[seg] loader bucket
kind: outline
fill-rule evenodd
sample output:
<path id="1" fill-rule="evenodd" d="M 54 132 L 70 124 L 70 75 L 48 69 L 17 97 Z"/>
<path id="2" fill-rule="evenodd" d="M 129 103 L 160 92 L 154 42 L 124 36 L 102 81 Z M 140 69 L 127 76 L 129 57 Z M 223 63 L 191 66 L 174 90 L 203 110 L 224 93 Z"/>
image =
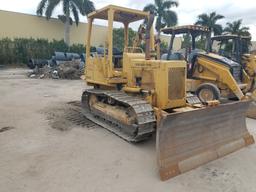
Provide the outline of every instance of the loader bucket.
<path id="1" fill-rule="evenodd" d="M 248 131 L 246 127 L 245 115 L 250 103 L 247 101 L 240 101 L 226 104 L 222 104 L 218 106 L 202 108 L 191 111 L 172 113 L 162 113 L 161 118 L 158 124 L 156 144 L 157 158 L 161 180 L 166 180 L 170 178 L 195 168 L 210 161 L 217 159 L 241 148 L 254 143 L 254 138 Z"/>

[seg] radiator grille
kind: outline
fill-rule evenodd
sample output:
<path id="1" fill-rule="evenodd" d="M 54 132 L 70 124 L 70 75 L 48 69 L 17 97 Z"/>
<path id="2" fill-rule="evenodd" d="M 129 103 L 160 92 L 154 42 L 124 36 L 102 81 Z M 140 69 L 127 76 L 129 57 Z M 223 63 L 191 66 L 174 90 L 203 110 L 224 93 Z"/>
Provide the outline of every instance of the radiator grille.
<path id="1" fill-rule="evenodd" d="M 185 84 L 186 86 L 185 79 L 185 68 L 170 68 L 168 72 L 168 99 L 171 100 L 183 99 L 185 96 Z"/>

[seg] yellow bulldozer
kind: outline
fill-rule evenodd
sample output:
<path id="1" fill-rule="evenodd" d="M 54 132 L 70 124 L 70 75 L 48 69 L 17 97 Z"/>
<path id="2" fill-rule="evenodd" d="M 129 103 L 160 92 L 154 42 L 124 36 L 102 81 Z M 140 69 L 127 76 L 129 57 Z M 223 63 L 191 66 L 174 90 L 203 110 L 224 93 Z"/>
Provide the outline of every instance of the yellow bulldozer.
<path id="1" fill-rule="evenodd" d="M 246 128 L 245 115 L 247 109 L 250 103 L 248 100 L 228 102 L 224 104 L 220 104 L 216 101 L 212 101 L 201 103 L 197 96 L 187 93 L 186 87 L 187 63 L 183 60 L 156 60 L 154 55 L 154 38 L 153 29 L 154 15 L 147 12 L 111 5 L 88 14 L 88 28 L 86 46 L 86 66 L 85 75 L 87 85 L 92 86 L 92 88 L 84 90 L 81 101 L 84 115 L 91 120 L 129 142 L 135 143 L 144 141 L 156 135 L 156 150 L 159 172 L 161 180 L 165 180 L 190 170 L 201 165 L 235 151 L 254 142 L 253 138 Z M 107 20 L 108 26 L 107 32 L 108 38 L 103 54 L 90 54 L 91 41 L 93 34 L 93 21 L 96 19 Z M 128 28 L 131 23 L 146 20 L 145 35 L 144 39 L 146 44 L 145 50 L 128 44 Z M 118 22 L 124 25 L 124 47 L 121 53 L 115 54 L 113 44 L 113 22 Z"/>

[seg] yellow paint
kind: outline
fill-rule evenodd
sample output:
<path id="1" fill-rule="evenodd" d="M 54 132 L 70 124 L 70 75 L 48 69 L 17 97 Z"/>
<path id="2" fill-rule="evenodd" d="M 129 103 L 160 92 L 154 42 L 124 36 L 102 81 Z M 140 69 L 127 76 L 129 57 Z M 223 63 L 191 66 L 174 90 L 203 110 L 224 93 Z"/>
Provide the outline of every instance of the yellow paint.
<path id="1" fill-rule="evenodd" d="M 221 84 L 231 90 L 231 92 L 235 94 L 239 99 L 241 99 L 245 96 L 244 95 L 239 86 L 235 80 L 230 72 L 228 67 L 226 67 L 223 65 L 219 64 L 216 62 L 212 60 L 210 60 L 204 57 L 200 57 L 199 55 L 197 62 L 198 64 L 196 69 L 193 75 L 193 77 L 203 80 L 205 82 L 209 82 L 209 78 L 213 80 L 214 79 L 216 79 L 215 83 L 220 87 L 219 84 Z M 200 72 L 199 73 L 198 67 L 200 64 L 203 68 L 204 69 Z M 213 54 L 208 55 L 212 57 L 218 58 L 220 56 Z"/>
<path id="2" fill-rule="evenodd" d="M 117 85 L 123 85 L 125 91 L 142 96 L 140 91 L 150 93 L 144 98 L 151 103 L 155 107 L 162 109 L 167 109 L 186 106 L 186 89 L 185 85 L 186 71 L 186 61 L 164 61 L 152 59 L 146 61 L 144 53 L 137 53 L 129 52 L 129 49 L 124 49 L 122 57 L 119 61 L 122 63 L 122 69 L 116 68 L 114 62 L 119 60 L 112 55 L 113 39 L 113 21 L 121 21 L 127 30 L 130 23 L 139 20 L 143 21 L 145 18 L 149 17 L 149 13 L 141 11 L 130 9 L 114 6 L 108 6 L 104 8 L 94 12 L 89 15 L 89 25 L 87 35 L 87 50 L 89 50 L 91 42 L 90 43 L 92 32 L 92 21 L 95 19 L 103 19 L 108 21 L 107 38 L 107 42 L 108 54 L 89 56 L 89 52 L 87 52 L 87 65 L 85 74 L 86 76 L 86 81 L 91 85 L 97 85 L 102 88 L 104 87 L 113 88 Z M 171 76 L 170 70 L 181 70 L 181 76 L 177 77 Z M 170 99 L 176 92 L 178 92 L 180 96 L 174 99 Z M 172 87 L 172 82 L 176 77 L 177 84 Z M 171 88 L 174 90 L 176 86 L 178 87 L 173 93 L 168 92 Z M 125 19 L 123 19 L 122 15 L 130 15 Z M 125 40 L 129 31 L 125 31 Z M 151 32 L 151 42 L 154 37 Z M 182 81 L 177 81 L 177 78 L 179 78 Z"/>

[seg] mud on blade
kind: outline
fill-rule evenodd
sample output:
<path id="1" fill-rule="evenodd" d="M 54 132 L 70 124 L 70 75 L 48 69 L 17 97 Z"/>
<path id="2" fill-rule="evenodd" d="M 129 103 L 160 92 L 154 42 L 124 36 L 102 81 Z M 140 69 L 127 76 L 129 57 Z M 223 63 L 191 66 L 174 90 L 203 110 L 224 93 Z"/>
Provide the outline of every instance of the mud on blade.
<path id="1" fill-rule="evenodd" d="M 208 162 L 219 158 L 225 155 L 235 151 L 243 147 L 254 143 L 254 139 L 247 130 L 246 125 L 245 116 L 250 102 L 246 101 L 247 102 L 236 102 L 225 104 L 215 107 L 204 108 L 186 112 L 167 114 L 169 113 L 164 113 L 157 129 L 156 150 L 157 148 L 157 158 L 161 180 L 165 180 L 190 170 Z"/>

